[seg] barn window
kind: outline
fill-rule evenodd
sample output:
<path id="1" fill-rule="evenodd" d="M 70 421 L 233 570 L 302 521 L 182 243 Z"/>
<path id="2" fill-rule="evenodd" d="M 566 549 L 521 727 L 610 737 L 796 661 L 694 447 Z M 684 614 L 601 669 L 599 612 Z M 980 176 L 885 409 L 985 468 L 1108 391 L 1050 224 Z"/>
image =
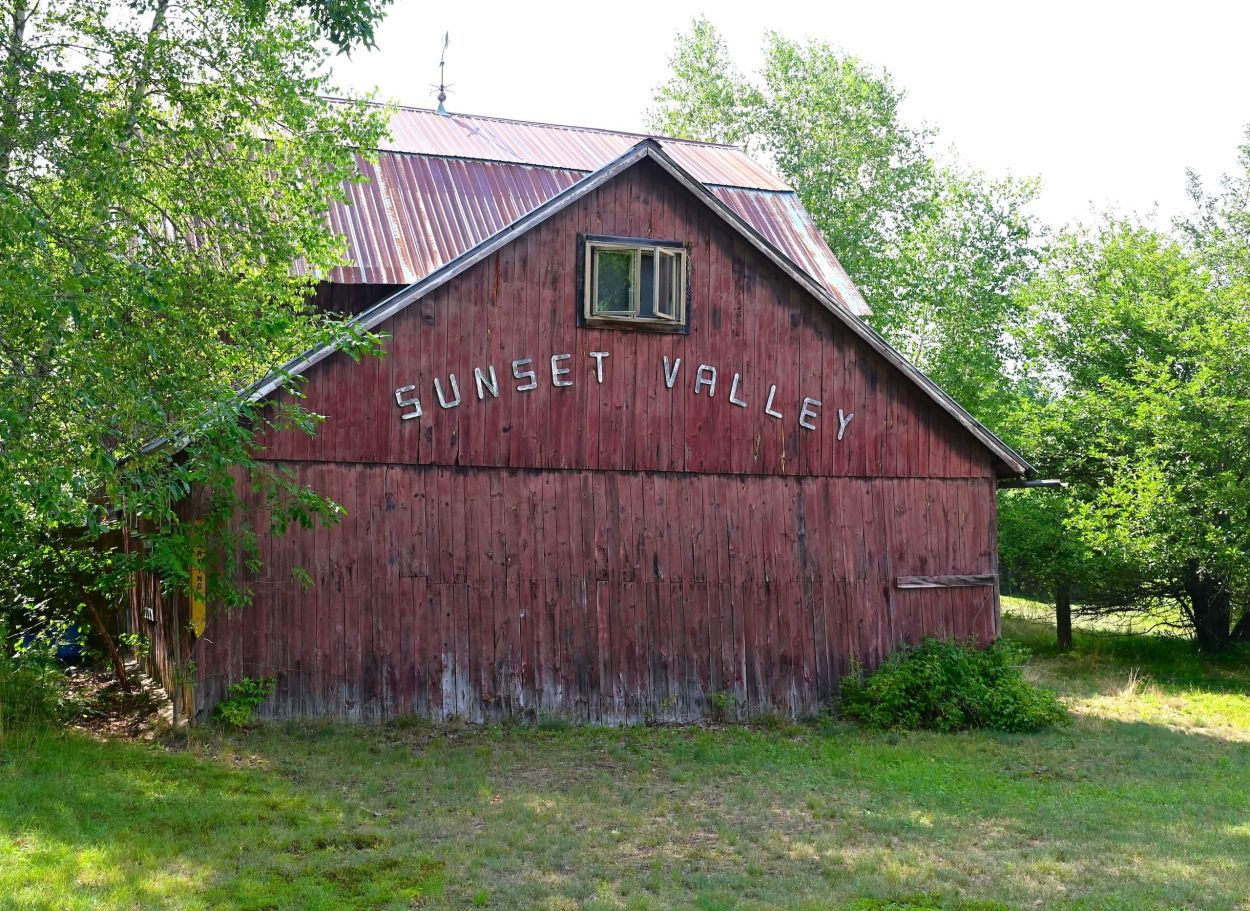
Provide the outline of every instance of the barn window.
<path id="1" fill-rule="evenodd" d="M 683 245 L 675 242 L 606 238 L 586 238 L 581 262 L 584 278 L 582 317 L 587 324 L 626 327 L 631 325 L 673 330 L 682 329 L 686 323 L 687 254 Z"/>

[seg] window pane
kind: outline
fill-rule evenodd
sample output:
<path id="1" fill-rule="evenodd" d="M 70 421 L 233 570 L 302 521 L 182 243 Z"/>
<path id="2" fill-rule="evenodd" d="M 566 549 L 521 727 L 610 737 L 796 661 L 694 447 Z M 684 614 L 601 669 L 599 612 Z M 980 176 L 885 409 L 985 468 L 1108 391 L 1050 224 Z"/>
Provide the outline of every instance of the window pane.
<path id="1" fill-rule="evenodd" d="M 658 264 L 657 273 L 658 290 L 656 309 L 658 316 L 675 320 L 679 318 L 680 310 L 680 294 L 681 284 L 679 271 L 681 260 L 681 254 L 661 252 L 657 259 Z"/>
<path id="2" fill-rule="evenodd" d="M 646 319 L 655 318 L 654 286 L 656 257 L 652 250 L 641 251 L 640 277 L 639 317 Z"/>
<path id="3" fill-rule="evenodd" d="M 632 299 L 634 292 L 633 260 L 635 254 L 629 251 L 597 250 L 594 255 L 597 294 L 595 312 L 609 314 L 627 314 L 633 311 Z"/>

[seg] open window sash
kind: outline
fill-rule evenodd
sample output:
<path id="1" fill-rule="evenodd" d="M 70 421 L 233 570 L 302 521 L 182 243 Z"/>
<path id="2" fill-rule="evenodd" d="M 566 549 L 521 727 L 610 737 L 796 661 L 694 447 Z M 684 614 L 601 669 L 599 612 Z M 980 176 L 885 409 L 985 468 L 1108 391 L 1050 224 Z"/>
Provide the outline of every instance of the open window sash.
<path id="1" fill-rule="evenodd" d="M 656 318 L 677 322 L 681 320 L 684 300 L 684 271 L 681 267 L 683 260 L 682 251 L 655 248 L 653 293 L 654 297 L 653 312 Z"/>

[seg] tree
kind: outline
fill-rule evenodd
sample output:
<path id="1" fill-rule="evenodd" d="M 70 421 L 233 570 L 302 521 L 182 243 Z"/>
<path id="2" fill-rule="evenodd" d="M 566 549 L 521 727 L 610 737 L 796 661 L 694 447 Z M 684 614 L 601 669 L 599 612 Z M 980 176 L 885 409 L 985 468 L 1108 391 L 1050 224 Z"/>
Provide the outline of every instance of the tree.
<path id="1" fill-rule="evenodd" d="M 707 19 L 697 19 L 688 34 L 679 37 L 671 59 L 672 77 L 657 90 L 649 119 L 652 131 L 688 138 L 737 143 L 767 156 L 797 191 L 816 224 L 873 309 L 872 325 L 986 423 L 994 425 L 1008 408 L 1004 366 L 1015 357 L 1010 329 L 1017 319 L 1014 291 L 1035 269 L 1040 229 L 1026 211 L 1037 190 L 1036 182 L 992 178 L 951 163 L 940 165 L 933 156 L 933 130 L 908 126 L 898 111 L 904 96 L 887 73 L 819 42 L 799 44 L 774 33 L 767 36 L 763 71 L 757 86 L 734 69 L 722 39 Z"/>
<path id="2" fill-rule="evenodd" d="M 656 106 L 648 113 L 651 129 L 666 135 L 698 139 L 702 141 L 746 145 L 754 139 L 751 124 L 763 104 L 763 96 L 744 80 L 731 61 L 723 39 L 706 18 L 694 20 L 690 34 L 680 38 L 670 62 L 674 77 L 654 91 Z"/>
<path id="3" fill-rule="evenodd" d="M 1045 233 L 1026 212 L 1038 189 L 1037 181 L 990 177 L 982 173 L 951 166 L 939 170 L 933 203 L 905 232 L 889 264 L 887 303 L 875 308 L 871 323 L 977 418 L 1000 433 L 1009 435 L 1019 390 L 1012 366 L 1021 358 L 1018 339 L 1022 313 L 1017 294 L 1038 268 Z"/>
<path id="4" fill-rule="evenodd" d="M 1188 175 L 1188 189 L 1195 210 L 1187 217 L 1179 219 L 1176 226 L 1180 235 L 1195 252 L 1210 273 L 1213 283 L 1224 289 L 1250 285 L 1250 126 L 1246 127 L 1244 140 L 1238 151 L 1237 170 L 1220 178 L 1218 192 L 1212 193 L 1207 190 L 1198 175 L 1191 171 Z"/>
<path id="5" fill-rule="evenodd" d="M 1250 484 L 1250 296 L 1241 280 L 1215 278 L 1196 249 L 1129 221 L 1111 218 L 1094 231 L 1069 232 L 1058 243 L 1044 269 L 1020 297 L 1030 322 L 1029 371 L 1036 393 L 1022 413 L 1020 431 L 1037 466 L 1068 481 L 1069 491 L 1057 515 L 1020 523 L 1020 528 L 1060 535 L 1069 542 L 1057 552 L 1037 551 L 1053 575 L 1074 576 L 1086 610 L 1139 611 L 1174 605 L 1202 649 L 1213 652 L 1250 633 Z"/>
<path id="6" fill-rule="evenodd" d="M 0 603 L 61 602 L 68 613 L 114 600 L 133 572 L 142 567 L 185 589 L 194 554 L 207 548 L 217 561 L 248 559 L 248 541 L 230 540 L 225 515 L 233 505 L 233 466 L 242 464 L 270 494 L 279 522 L 333 515 L 335 508 L 251 459 L 249 427 L 260 421 L 315 423 L 296 408 L 261 411 L 236 397 L 240 387 L 310 346 L 331 337 L 365 345 L 336 317 L 309 306 L 309 290 L 343 253 L 324 220 L 328 204 L 357 173 L 353 150 L 377 148 L 383 112 L 360 102 L 332 102 L 324 37 L 342 49 L 369 42 L 384 1 L 138 0 L 121 6 L 60 0 L 7 0 L 0 50 L 0 477 Z M 191 525 L 176 506 L 195 482 L 205 489 L 207 521 Z M 247 600 L 222 572 L 212 576 L 213 594 L 229 605 Z M 147 449 L 145 443 L 164 439 L 196 444 Z M 107 533 L 119 541 L 116 547 L 96 547 Z"/>

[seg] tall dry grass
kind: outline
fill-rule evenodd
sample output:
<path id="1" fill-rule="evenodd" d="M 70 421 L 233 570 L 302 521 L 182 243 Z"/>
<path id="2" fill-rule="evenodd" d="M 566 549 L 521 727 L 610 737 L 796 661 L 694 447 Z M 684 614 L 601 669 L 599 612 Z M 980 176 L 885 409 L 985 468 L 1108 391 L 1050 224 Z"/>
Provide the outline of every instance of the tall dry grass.
<path id="1" fill-rule="evenodd" d="M 40 738 L 53 732 L 63 723 L 70 711 L 69 699 L 63 673 L 56 663 L 39 657 L 13 657 L 0 653 L 0 749 L 9 750 L 27 746 Z"/>

